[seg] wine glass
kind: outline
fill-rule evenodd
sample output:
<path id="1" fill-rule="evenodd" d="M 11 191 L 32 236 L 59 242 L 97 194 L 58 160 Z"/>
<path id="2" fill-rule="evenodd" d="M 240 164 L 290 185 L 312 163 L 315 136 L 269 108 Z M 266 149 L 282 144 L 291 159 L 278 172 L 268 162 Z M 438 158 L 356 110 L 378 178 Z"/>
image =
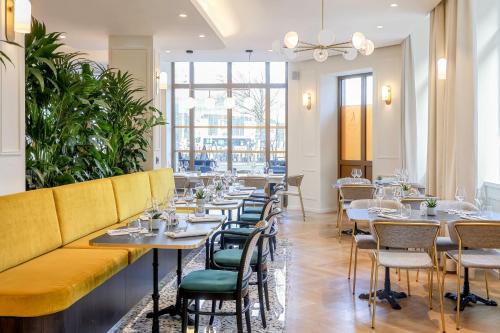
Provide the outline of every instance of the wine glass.
<path id="1" fill-rule="evenodd" d="M 406 204 L 402 206 L 402 210 L 401 215 L 403 218 L 407 218 L 411 217 L 411 215 L 412 209 L 410 204 Z"/>
<path id="2" fill-rule="evenodd" d="M 466 192 L 464 187 L 459 185 L 456 187 L 455 198 L 458 202 L 459 201 L 461 207 L 461 203 L 465 200 Z"/>
<path id="3" fill-rule="evenodd" d="M 352 178 L 354 178 L 355 180 L 357 173 L 356 169 L 352 168 L 354 169 L 351 169 L 351 174 Z"/>
<path id="4" fill-rule="evenodd" d="M 127 224 L 127 230 L 130 235 L 131 238 L 136 238 L 136 237 L 139 233 L 141 231 L 141 227 L 140 220 L 136 219 L 137 220 L 133 220 Z"/>
<path id="5" fill-rule="evenodd" d="M 378 201 L 379 210 L 380 209 L 382 208 L 382 204 L 381 202 L 384 197 L 385 193 L 384 188 L 381 186 L 377 186 L 375 190 L 374 196 Z"/>
<path id="6" fill-rule="evenodd" d="M 475 204 L 479 210 L 479 211 L 482 215 L 484 208 L 484 197 L 482 189 L 478 189 L 476 192 L 475 198 L 474 200 Z"/>
<path id="7" fill-rule="evenodd" d="M 401 187 L 397 186 L 399 187 L 394 188 L 393 194 L 394 200 L 398 202 L 400 204 L 403 197 L 403 192 L 401 188 Z"/>
<path id="8" fill-rule="evenodd" d="M 361 169 L 357 169 L 356 173 L 357 171 L 357 177 L 360 178 L 362 177 L 362 170 Z"/>
<path id="9" fill-rule="evenodd" d="M 149 199 L 144 210 L 144 215 L 147 217 L 148 221 L 148 232 L 145 236 L 152 236 L 154 235 L 153 230 L 153 217 L 157 211 L 157 203 L 155 203 L 155 199 L 151 199 L 150 201 Z"/>
<path id="10" fill-rule="evenodd" d="M 184 198 L 187 204 L 188 208 L 192 208 L 190 207 L 194 200 L 194 196 L 193 192 L 191 188 L 188 188 L 185 193 L 185 198 Z M 188 219 L 189 217 L 190 209 L 187 210 L 188 214 Z"/>

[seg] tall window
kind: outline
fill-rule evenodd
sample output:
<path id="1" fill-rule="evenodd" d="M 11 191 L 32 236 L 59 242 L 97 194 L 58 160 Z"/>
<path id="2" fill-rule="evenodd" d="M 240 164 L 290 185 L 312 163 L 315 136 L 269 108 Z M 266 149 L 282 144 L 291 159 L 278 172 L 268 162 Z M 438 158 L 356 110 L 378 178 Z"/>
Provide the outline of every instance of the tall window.
<path id="1" fill-rule="evenodd" d="M 235 168 L 239 170 L 262 170 L 267 164 L 274 173 L 286 173 L 287 88 L 287 64 L 283 62 L 176 62 L 171 65 L 174 79 L 172 104 L 173 148 L 173 159 L 176 168 L 183 166 L 194 171 L 220 171 Z M 235 106 L 228 104 L 227 97 L 232 97 Z"/>

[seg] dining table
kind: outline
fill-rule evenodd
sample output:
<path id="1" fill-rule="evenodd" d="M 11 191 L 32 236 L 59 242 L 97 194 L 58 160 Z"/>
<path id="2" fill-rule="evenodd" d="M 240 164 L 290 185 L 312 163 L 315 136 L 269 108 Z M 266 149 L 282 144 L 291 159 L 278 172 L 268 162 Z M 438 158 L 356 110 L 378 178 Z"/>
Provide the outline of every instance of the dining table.
<path id="1" fill-rule="evenodd" d="M 411 213 L 409 217 L 404 217 L 398 213 L 394 214 L 379 214 L 368 209 L 347 209 L 347 215 L 350 221 L 354 223 L 354 230 L 358 230 L 358 223 L 368 223 L 374 220 L 381 220 L 404 221 L 418 220 L 435 221 L 440 223 L 442 228 L 446 228 L 448 222 L 461 220 L 480 221 L 500 221 L 500 213 L 491 211 L 487 211 L 482 213 L 467 213 L 457 214 L 457 212 L 452 210 L 437 210 L 435 215 L 428 215 L 418 210 L 412 209 Z M 376 296 L 380 299 L 386 299 L 393 309 L 400 311 L 401 307 L 397 300 L 403 298 L 407 297 L 406 293 L 392 290 L 390 276 L 390 269 L 386 267 L 385 269 L 384 288 L 376 291 Z M 465 307 L 467 303 L 480 301 L 479 302 L 488 305 L 496 306 L 496 302 L 492 300 L 487 300 L 470 292 L 469 273 L 469 268 L 464 269 L 464 283 L 462 292 L 459 296 L 455 293 L 446 293 L 445 297 L 456 301 L 457 297 L 461 297 L 465 305 L 461 306 L 461 311 Z M 370 295 L 366 292 L 359 295 L 360 299 L 368 300 Z"/>
<path id="2" fill-rule="evenodd" d="M 163 309 L 159 309 L 159 278 L 158 269 L 159 265 L 158 258 L 158 250 L 161 249 L 173 250 L 177 251 L 177 286 L 179 286 L 182 280 L 182 251 L 196 249 L 205 245 L 206 257 L 205 267 L 209 268 L 209 243 L 211 235 L 218 230 L 227 219 L 225 215 L 206 215 L 205 219 L 201 218 L 192 218 L 193 222 L 189 222 L 187 215 L 183 214 L 176 215 L 179 224 L 169 226 L 166 222 L 158 225 L 158 229 L 154 231 L 154 236 L 149 236 L 144 233 L 140 233 L 132 235 L 128 233 L 126 227 L 115 229 L 124 232 L 119 232 L 115 235 L 111 235 L 106 233 L 89 241 L 90 246 L 109 247 L 133 247 L 153 250 L 153 292 L 152 296 L 153 304 L 153 311 L 147 314 L 147 318 L 152 318 L 152 332 L 155 333 L 159 332 L 159 316 L 166 314 L 173 316 L 181 316 L 181 307 L 180 299 L 177 294 L 175 303 Z M 185 235 L 192 235 L 187 237 L 181 237 L 182 232 Z"/>

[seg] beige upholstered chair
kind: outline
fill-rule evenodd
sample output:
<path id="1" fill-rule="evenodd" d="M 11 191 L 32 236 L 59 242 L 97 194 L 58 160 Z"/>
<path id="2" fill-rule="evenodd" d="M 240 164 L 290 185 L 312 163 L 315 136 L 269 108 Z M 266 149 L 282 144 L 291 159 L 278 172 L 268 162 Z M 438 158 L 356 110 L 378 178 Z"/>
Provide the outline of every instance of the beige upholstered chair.
<path id="1" fill-rule="evenodd" d="M 355 184 L 355 183 L 367 185 L 371 184 L 371 182 L 369 179 L 361 178 L 359 179 L 347 177 L 345 178 L 341 178 L 337 179 L 335 186 L 333 187 L 337 189 L 338 196 L 337 194 L 337 206 L 339 211 L 340 211 L 341 203 L 341 197 L 340 188 L 342 185 Z M 340 222 L 338 216 L 337 217 L 337 228 L 339 228 Z"/>
<path id="2" fill-rule="evenodd" d="M 259 194 L 264 195 L 269 195 L 269 190 L 267 180 L 265 177 L 261 176 L 246 176 L 240 179 L 244 181 L 244 186 L 249 187 L 254 187 L 257 189 L 254 193 L 254 194 L 259 195 Z"/>
<path id="3" fill-rule="evenodd" d="M 287 196 L 295 196 L 299 197 L 303 218 L 304 222 L 306 217 L 305 212 L 303 201 L 301 185 L 303 180 L 304 175 L 302 174 L 297 174 L 299 175 L 295 175 L 289 176 L 287 177 L 286 182 L 288 186 L 288 190 L 282 190 L 277 192 L 278 195 L 282 197 Z M 295 188 L 297 189 L 290 189 L 290 187 Z M 283 202 L 283 199 L 280 201 Z"/>
<path id="4" fill-rule="evenodd" d="M 358 249 L 367 250 L 375 250 L 377 244 L 374 235 L 356 234 L 354 224 L 358 222 L 352 220 L 353 224 L 353 235 L 351 243 L 351 247 L 349 263 L 348 279 L 350 280 L 352 263 L 353 253 L 354 248 L 354 259 L 353 282 L 353 286 L 352 293 L 355 294 L 356 282 L 357 265 L 357 261 Z M 399 210 L 402 206 L 398 202 L 390 200 L 382 200 L 380 201 L 376 201 L 378 206 L 382 208 L 395 209 Z M 371 199 L 364 199 L 360 200 L 351 201 L 350 208 L 355 209 L 368 209 L 370 206 Z"/>
<path id="5" fill-rule="evenodd" d="M 427 269 L 429 272 L 429 306 L 432 310 L 432 300 L 433 278 L 434 267 L 438 266 L 436 246 L 436 238 L 440 228 L 440 224 L 438 222 L 410 220 L 404 221 L 372 221 L 371 226 L 377 242 L 377 248 L 373 253 L 372 269 L 371 273 L 370 284 L 369 302 L 372 306 L 372 328 L 375 328 L 376 298 L 374 295 L 377 290 L 379 267 L 402 269 Z M 444 319 L 442 286 L 439 277 L 439 270 L 436 271 L 437 277 L 442 327 L 442 331 L 445 332 L 445 323 Z"/>
<path id="6" fill-rule="evenodd" d="M 338 225 L 339 241 L 341 240 L 343 219 L 344 211 L 349 208 L 350 203 L 355 200 L 368 199 L 372 199 L 375 191 L 375 186 L 368 184 L 349 184 L 345 185 L 342 185 L 339 187 L 340 199 L 338 211 L 338 218 L 337 216 Z"/>
<path id="7" fill-rule="evenodd" d="M 468 221 L 460 221 L 449 223 L 450 233 L 451 238 L 458 243 L 458 250 L 447 251 L 447 255 L 457 264 L 457 295 L 461 294 L 461 269 L 477 268 L 487 270 L 500 269 L 500 252 L 496 251 L 500 248 L 500 221 L 474 222 Z M 461 297 L 457 297 L 456 326 L 457 331 L 460 327 L 460 307 Z M 487 288 L 487 297 L 489 300 L 489 292 Z M 464 250 L 468 248 L 471 250 Z"/>
<path id="8" fill-rule="evenodd" d="M 185 176 L 174 176 L 175 187 L 177 191 L 182 190 L 180 189 L 188 188 L 190 185 L 190 181 L 189 177 Z"/>

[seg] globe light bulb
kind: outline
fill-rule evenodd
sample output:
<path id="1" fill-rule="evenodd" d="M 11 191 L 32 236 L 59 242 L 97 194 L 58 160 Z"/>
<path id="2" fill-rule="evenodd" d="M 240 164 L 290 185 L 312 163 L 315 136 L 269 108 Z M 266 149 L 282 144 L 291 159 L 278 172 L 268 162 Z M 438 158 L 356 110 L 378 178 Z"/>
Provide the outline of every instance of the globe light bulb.
<path id="1" fill-rule="evenodd" d="M 196 100 L 192 97 L 188 97 L 186 100 L 186 107 L 189 109 L 191 109 L 195 107 L 196 105 Z"/>
<path id="2" fill-rule="evenodd" d="M 327 60 L 328 56 L 328 51 L 324 49 L 315 49 L 313 53 L 313 58 L 318 62 L 323 62 Z"/>
<path id="3" fill-rule="evenodd" d="M 370 40 L 366 40 L 362 49 L 363 50 L 362 54 L 366 56 L 367 56 L 371 55 L 374 51 L 375 47 L 374 48 L 374 43 Z"/>
<path id="4" fill-rule="evenodd" d="M 207 99 L 206 97 L 205 103 L 205 107 L 209 109 L 213 109 L 215 107 L 216 101 L 213 97 L 208 97 Z"/>
<path id="5" fill-rule="evenodd" d="M 359 50 L 360 49 L 362 48 L 365 42 L 366 38 L 361 32 L 356 32 L 352 34 L 351 42 L 354 48 Z"/>
<path id="6" fill-rule="evenodd" d="M 322 29 L 318 34 L 318 41 L 320 45 L 325 46 L 333 44 L 335 40 L 335 36 L 331 31 L 327 29 Z"/>
<path id="7" fill-rule="evenodd" d="M 244 107 L 248 109 L 253 109 L 255 105 L 255 101 L 254 99 L 250 97 L 246 97 L 243 102 Z"/>
<path id="8" fill-rule="evenodd" d="M 358 53 L 356 49 L 352 48 L 351 48 L 346 51 L 346 52 L 342 54 L 343 58 L 346 60 L 352 61 L 352 60 L 356 59 Z"/>
<path id="9" fill-rule="evenodd" d="M 224 106 L 226 109 L 230 109 L 234 108 L 235 104 L 235 99 L 232 97 L 227 97 L 224 101 Z"/>
<path id="10" fill-rule="evenodd" d="M 287 32 L 284 38 L 284 43 L 286 47 L 291 49 L 295 48 L 298 44 L 299 38 L 297 32 L 293 31 L 289 31 L 291 32 Z"/>

